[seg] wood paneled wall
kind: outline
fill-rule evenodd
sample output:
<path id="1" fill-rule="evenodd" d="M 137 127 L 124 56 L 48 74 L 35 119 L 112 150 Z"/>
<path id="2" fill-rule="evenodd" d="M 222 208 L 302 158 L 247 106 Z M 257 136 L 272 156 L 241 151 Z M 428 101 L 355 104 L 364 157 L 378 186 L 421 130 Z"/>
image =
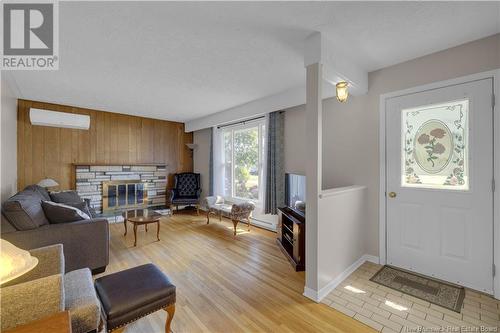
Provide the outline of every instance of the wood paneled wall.
<path id="1" fill-rule="evenodd" d="M 75 187 L 74 163 L 96 163 L 120 165 L 137 164 L 167 164 L 167 171 L 171 175 L 177 172 L 192 171 L 193 167 L 192 153 L 184 144 L 192 142 L 192 133 L 184 133 L 184 124 L 175 122 L 165 121 L 81 108 L 26 100 L 18 100 L 18 187 L 19 191 L 29 184 L 34 184 L 46 177 L 55 179 L 60 185 L 60 189 L 71 189 Z M 79 130 L 37 126 L 32 126 L 29 119 L 29 107 L 72 113 L 89 115 L 91 119 L 90 130 Z M 168 185 L 171 186 L 171 177 Z"/>

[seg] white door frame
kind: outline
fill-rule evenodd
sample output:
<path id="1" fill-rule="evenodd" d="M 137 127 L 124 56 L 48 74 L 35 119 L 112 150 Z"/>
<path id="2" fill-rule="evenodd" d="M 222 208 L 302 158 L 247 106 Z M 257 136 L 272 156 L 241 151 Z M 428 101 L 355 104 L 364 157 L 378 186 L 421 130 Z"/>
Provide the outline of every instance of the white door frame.
<path id="1" fill-rule="evenodd" d="M 379 254 L 380 264 L 386 264 L 387 247 L 386 240 L 386 134 L 386 100 L 392 98 L 445 87 L 483 79 L 493 78 L 494 91 L 497 101 L 494 110 L 494 127 L 493 131 L 494 139 L 494 151 L 500 147 L 500 114 L 498 114 L 500 107 L 499 97 L 500 95 L 500 69 L 498 69 L 443 81 L 436 82 L 411 88 L 380 95 L 379 114 L 379 173 L 380 177 L 379 192 Z M 497 271 L 494 277 L 494 282 L 493 289 L 495 298 L 500 299 L 500 191 L 500 154 L 494 154 L 494 177 L 497 181 L 497 189 L 494 194 L 494 215 L 493 228 L 494 232 L 493 239 L 493 260 Z"/>

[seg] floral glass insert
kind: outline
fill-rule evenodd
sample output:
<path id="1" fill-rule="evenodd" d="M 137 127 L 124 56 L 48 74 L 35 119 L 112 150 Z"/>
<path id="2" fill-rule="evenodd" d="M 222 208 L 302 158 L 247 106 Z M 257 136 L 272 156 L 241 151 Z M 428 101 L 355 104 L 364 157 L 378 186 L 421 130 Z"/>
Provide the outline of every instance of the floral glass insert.
<path id="1" fill-rule="evenodd" d="M 413 187 L 460 190 L 469 190 L 468 167 L 468 100 L 457 101 L 402 110 L 402 187 Z"/>

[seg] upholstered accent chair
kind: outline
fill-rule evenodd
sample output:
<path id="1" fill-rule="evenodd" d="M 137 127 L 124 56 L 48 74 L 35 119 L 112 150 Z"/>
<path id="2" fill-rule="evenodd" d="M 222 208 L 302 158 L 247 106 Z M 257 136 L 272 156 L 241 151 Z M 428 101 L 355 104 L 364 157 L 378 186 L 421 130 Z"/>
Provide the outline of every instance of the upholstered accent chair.
<path id="1" fill-rule="evenodd" d="M 72 332 L 76 333 L 97 332 L 99 327 L 101 307 L 95 289 L 90 269 L 84 268 L 65 273 L 65 263 L 62 244 L 57 244 L 49 246 L 30 250 L 30 254 L 38 259 L 38 265 L 31 271 L 3 285 L 0 290 L 1 296 L 1 306 L 0 319 L 2 331 L 66 310 L 70 312 Z"/>
<path id="2" fill-rule="evenodd" d="M 207 210 L 207 225 L 210 221 L 210 214 L 214 214 L 218 216 L 221 221 L 223 216 L 232 220 L 234 229 L 234 237 L 237 233 L 237 226 L 239 222 L 246 222 L 248 227 L 248 231 L 250 231 L 250 218 L 255 206 L 252 202 L 248 201 L 237 203 L 233 203 L 225 201 L 221 196 L 210 196 L 205 198 L 204 205 Z"/>
<path id="3" fill-rule="evenodd" d="M 178 210 L 179 205 L 195 205 L 199 214 L 199 206 L 201 191 L 200 173 L 195 173 L 187 172 L 185 173 L 181 173 L 175 174 L 175 178 L 174 187 L 171 191 L 170 199 L 172 205 L 176 206 L 176 210 Z"/>

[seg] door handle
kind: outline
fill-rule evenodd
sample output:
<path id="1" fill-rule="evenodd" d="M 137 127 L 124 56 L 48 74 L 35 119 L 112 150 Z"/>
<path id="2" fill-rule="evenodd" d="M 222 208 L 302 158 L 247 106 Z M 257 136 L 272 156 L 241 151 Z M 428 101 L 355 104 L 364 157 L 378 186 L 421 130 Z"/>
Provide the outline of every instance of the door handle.
<path id="1" fill-rule="evenodd" d="M 388 196 L 391 198 L 395 198 L 397 196 L 396 192 L 389 192 Z"/>

